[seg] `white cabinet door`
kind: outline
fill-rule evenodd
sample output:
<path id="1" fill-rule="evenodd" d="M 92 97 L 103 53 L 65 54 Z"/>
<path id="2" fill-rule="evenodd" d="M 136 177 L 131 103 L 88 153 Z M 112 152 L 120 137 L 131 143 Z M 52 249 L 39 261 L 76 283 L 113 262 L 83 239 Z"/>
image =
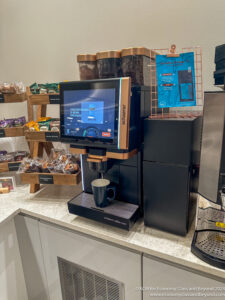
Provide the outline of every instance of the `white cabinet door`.
<path id="1" fill-rule="evenodd" d="M 21 261 L 19 250 L 14 221 L 12 220 L 0 226 L 0 300 L 27 300 L 27 294 L 24 277 Z"/>
<path id="2" fill-rule="evenodd" d="M 57 228 L 44 223 L 40 223 L 40 231 L 45 264 L 50 298 L 52 300 L 62 300 L 59 271 L 57 257 L 62 258 L 83 268 L 89 271 L 96 272 L 113 280 L 122 283 L 124 288 L 124 297 L 121 297 L 121 300 L 142 300 L 142 293 L 135 288 L 141 286 L 141 255 L 136 253 L 125 250 L 76 233 Z M 93 299 L 90 297 L 78 297 L 79 300 Z M 92 298 L 95 300 L 99 299 L 106 300 L 101 297 Z M 75 284 L 71 280 L 71 285 Z"/>
<path id="3" fill-rule="evenodd" d="M 22 262 L 27 290 L 29 300 L 49 300 L 48 289 L 44 267 L 43 257 L 40 237 L 39 228 L 39 223 L 37 220 L 19 215 L 15 217 L 15 222 Z"/>
<path id="4" fill-rule="evenodd" d="M 213 296 L 213 293 L 216 293 L 225 295 L 225 284 L 217 281 L 177 267 L 174 265 L 170 265 L 160 261 L 155 260 L 151 258 L 144 256 L 143 261 L 143 281 L 144 293 L 143 300 L 155 299 L 156 300 L 163 300 L 170 299 L 185 300 L 189 297 L 194 300 L 205 299 L 215 300 L 221 298 L 219 299 L 224 299 L 224 297 Z M 217 289 L 211 289 L 210 291 L 209 288 L 219 288 Z M 205 298 L 204 294 L 209 295 Z M 175 295 L 169 297 L 169 295 L 173 294 Z M 204 289 L 205 288 L 209 290 Z"/>

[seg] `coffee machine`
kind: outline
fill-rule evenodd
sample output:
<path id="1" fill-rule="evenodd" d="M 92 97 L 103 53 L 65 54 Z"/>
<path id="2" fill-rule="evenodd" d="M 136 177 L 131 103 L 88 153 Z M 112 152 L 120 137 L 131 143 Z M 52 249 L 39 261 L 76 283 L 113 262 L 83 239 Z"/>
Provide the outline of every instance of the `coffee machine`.
<path id="1" fill-rule="evenodd" d="M 77 215 L 98 221 L 124 229 L 129 230 L 138 217 L 142 215 L 142 162 L 143 120 L 149 115 L 150 109 L 150 88 L 145 86 L 137 86 L 131 87 L 130 77 L 122 77 L 124 78 L 104 79 L 60 83 L 60 97 L 61 141 L 70 144 L 70 152 L 74 154 L 79 154 L 81 162 L 82 182 L 82 193 L 68 202 L 69 212 Z M 116 186 L 116 199 L 105 207 L 97 207 L 93 198 L 91 182 L 99 178 L 107 179 Z"/>
<path id="2" fill-rule="evenodd" d="M 202 140 L 200 164 L 199 185 L 198 191 L 200 195 L 198 202 L 198 209 L 196 221 L 196 228 L 191 249 L 193 253 L 201 259 L 214 266 L 225 269 L 225 91 L 220 91 L 216 92 L 206 92 L 205 97 Z"/>

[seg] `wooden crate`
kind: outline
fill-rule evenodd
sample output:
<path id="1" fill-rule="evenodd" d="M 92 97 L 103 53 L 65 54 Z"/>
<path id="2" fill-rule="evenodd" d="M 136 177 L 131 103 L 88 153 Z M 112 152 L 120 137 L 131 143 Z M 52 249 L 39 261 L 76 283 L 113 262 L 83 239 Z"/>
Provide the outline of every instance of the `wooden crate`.
<path id="1" fill-rule="evenodd" d="M 35 94 L 29 93 L 29 100 L 31 105 L 39 105 L 56 104 L 60 104 L 60 102 L 59 93 L 45 94 Z"/>
<path id="2" fill-rule="evenodd" d="M 27 100 L 27 96 L 26 93 L 21 93 L 23 94 L 1 94 L 1 98 L 5 99 L 3 101 L 3 103 L 10 103 L 23 102 Z"/>
<path id="3" fill-rule="evenodd" d="M 1 128 L 0 131 L 0 138 L 3 137 L 11 137 L 24 136 L 24 127 L 14 127 L 10 128 Z"/>
<path id="4" fill-rule="evenodd" d="M 25 133 L 26 140 L 30 142 L 36 141 L 41 142 L 45 142 L 49 141 L 56 142 L 60 140 L 60 133 L 55 131 L 32 131 L 26 130 Z"/>
<path id="5" fill-rule="evenodd" d="M 21 182 L 24 184 L 46 184 L 65 185 L 78 185 L 81 181 L 81 173 L 79 172 L 76 174 L 66 174 L 46 173 L 21 173 Z"/>
<path id="6" fill-rule="evenodd" d="M 0 173 L 12 171 L 16 171 L 18 170 L 21 163 L 20 161 L 16 162 L 4 162 L 0 163 Z"/>

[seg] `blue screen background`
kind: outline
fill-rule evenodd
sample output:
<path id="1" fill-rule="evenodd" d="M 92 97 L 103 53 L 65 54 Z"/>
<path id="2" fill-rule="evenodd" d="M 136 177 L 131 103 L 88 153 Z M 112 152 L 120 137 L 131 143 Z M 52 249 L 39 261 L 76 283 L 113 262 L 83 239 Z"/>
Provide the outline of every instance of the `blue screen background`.
<path id="1" fill-rule="evenodd" d="M 64 91 L 64 135 L 68 136 L 77 137 L 88 137 L 110 139 L 114 138 L 115 105 L 115 89 L 91 89 L 89 90 L 82 90 Z"/>

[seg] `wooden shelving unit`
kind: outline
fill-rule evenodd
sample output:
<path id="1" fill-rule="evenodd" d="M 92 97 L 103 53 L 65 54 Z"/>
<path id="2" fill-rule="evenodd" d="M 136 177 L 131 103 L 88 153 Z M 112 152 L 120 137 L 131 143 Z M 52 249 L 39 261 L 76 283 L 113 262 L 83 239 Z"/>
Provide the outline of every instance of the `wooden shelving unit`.
<path id="1" fill-rule="evenodd" d="M 19 167 L 21 163 L 20 161 L 15 161 L 17 162 L 4 162 L 0 163 L 0 173 L 8 172 L 13 171 L 18 171 Z"/>
<path id="2" fill-rule="evenodd" d="M 21 173 L 21 179 L 22 183 L 30 184 L 30 192 L 33 193 L 37 192 L 40 188 L 40 184 L 45 184 L 68 185 L 76 185 L 80 183 L 81 179 L 80 173 L 76 174 L 63 174 L 41 173 Z M 52 142 L 60 141 L 60 136 L 59 132 L 50 131 L 46 131 L 34 132 L 26 130 L 25 132 L 25 136 L 30 148 L 30 153 L 33 158 L 42 157 L 45 149 L 47 155 L 49 156 L 53 147 Z M 32 94 L 29 88 L 27 88 L 27 96 L 28 116 L 28 120 L 30 121 L 34 120 L 34 115 L 33 106 L 37 106 L 37 119 L 42 117 L 46 117 L 47 105 L 56 104 L 60 105 L 60 99 L 59 94 Z"/>
<path id="3" fill-rule="evenodd" d="M 9 137 L 13 137 L 24 136 L 24 127 L 13 127 L 11 128 L 0 128 L 0 138 Z"/>
<path id="4" fill-rule="evenodd" d="M 24 184 L 33 184 L 37 185 L 44 184 L 66 185 L 76 185 L 80 183 L 81 179 L 81 174 L 80 172 L 76 174 L 72 174 L 48 173 L 22 173 L 21 176 L 21 182 Z"/>
<path id="5" fill-rule="evenodd" d="M 23 94 L 0 94 L 0 103 L 18 103 L 23 102 L 27 100 L 27 94 L 25 93 L 21 93 Z M 24 136 L 24 126 L 19 127 L 5 128 L 0 128 L 0 138 L 9 137 L 17 137 Z M 18 170 L 21 163 L 20 161 L 17 161 L 13 162 L 4 162 L 0 163 L 0 173 L 8 172 L 12 171 L 16 171 Z"/>
<path id="6" fill-rule="evenodd" d="M 28 131 L 29 130 L 25 131 L 25 136 L 27 141 L 30 142 L 36 142 L 34 141 L 43 142 L 56 142 L 60 140 L 60 134 L 59 132 L 49 131 L 42 131 L 36 132 Z"/>
<path id="7" fill-rule="evenodd" d="M 0 92 L 0 103 L 13 103 L 22 102 L 26 101 L 27 97 L 26 93 L 18 94 L 1 94 Z"/>

